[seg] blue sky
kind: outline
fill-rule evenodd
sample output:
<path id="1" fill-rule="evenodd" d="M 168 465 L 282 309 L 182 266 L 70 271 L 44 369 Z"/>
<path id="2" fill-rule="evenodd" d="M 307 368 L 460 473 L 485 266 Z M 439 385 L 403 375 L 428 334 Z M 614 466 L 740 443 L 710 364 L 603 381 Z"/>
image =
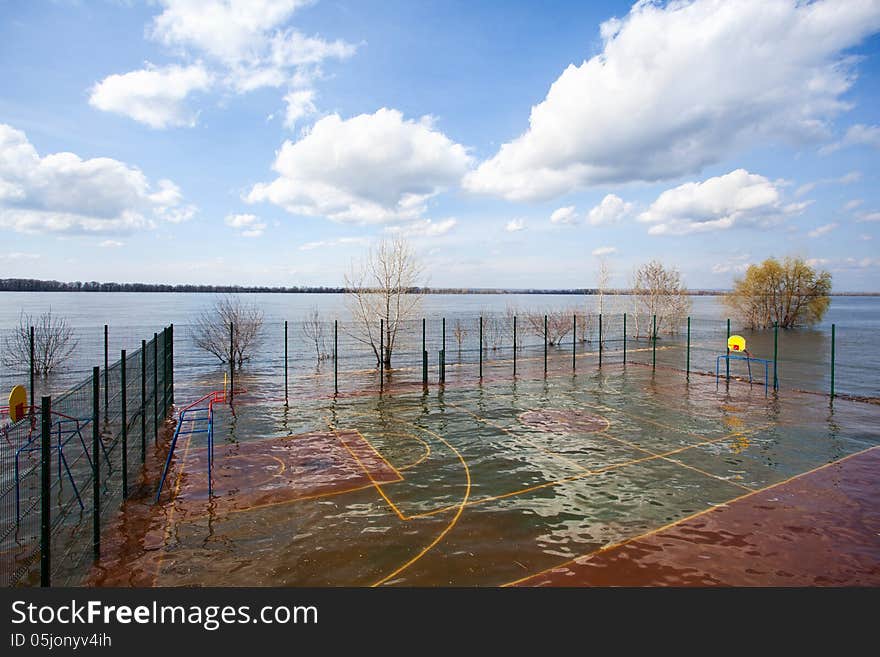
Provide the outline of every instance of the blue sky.
<path id="1" fill-rule="evenodd" d="M 679 268 L 692 288 L 725 288 L 747 265 L 769 256 L 800 255 L 833 272 L 836 290 L 880 291 L 880 180 L 880 0 L 813 2 L 766 1 L 646 3 L 313 1 L 0 2 L 0 225 L 8 248 L 0 276 L 88 280 L 335 286 L 372 241 L 397 234 L 407 235 L 423 258 L 432 286 L 578 287 L 595 285 L 599 258 L 608 259 L 614 285 L 625 286 L 634 267 L 654 257 Z"/>

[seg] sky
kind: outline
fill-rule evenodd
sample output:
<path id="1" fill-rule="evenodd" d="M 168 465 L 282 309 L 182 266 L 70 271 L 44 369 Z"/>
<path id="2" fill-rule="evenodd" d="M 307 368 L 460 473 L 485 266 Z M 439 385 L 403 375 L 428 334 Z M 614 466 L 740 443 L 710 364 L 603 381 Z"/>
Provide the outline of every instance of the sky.
<path id="1" fill-rule="evenodd" d="M 662 2 L 275 0 L 42 1 L 0 0 L 0 227 L 6 246 L 0 276 L 89 281 L 267 285 L 336 285 L 377 240 L 400 235 L 408 239 L 426 268 L 425 284 L 440 287 L 570 288 L 595 286 L 600 259 L 609 263 L 612 286 L 626 287 L 635 267 L 654 258 L 678 269 L 691 289 L 725 289 L 750 265 L 769 257 L 799 256 L 832 273 L 836 291 L 880 291 L 880 0 L 705 0 Z"/>

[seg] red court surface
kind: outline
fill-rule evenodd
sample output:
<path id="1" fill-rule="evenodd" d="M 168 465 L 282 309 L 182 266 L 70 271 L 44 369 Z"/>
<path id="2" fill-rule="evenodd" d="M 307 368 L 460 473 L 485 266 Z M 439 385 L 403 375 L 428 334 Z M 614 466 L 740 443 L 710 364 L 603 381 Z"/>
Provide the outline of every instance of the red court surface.
<path id="1" fill-rule="evenodd" d="M 358 431 L 343 429 L 221 445 L 214 449 L 214 512 L 244 511 L 259 507 L 350 492 L 375 485 L 399 481 L 403 478 L 370 444 Z M 192 506 L 192 510 L 203 510 L 208 497 L 207 454 L 204 449 L 188 449 L 184 446 L 182 464 L 174 475 L 172 493 L 177 505 Z"/>
<path id="2" fill-rule="evenodd" d="M 880 448 L 874 447 L 660 529 L 577 558 L 556 567 L 512 583 L 519 586 L 880 586 L 880 489 L 875 482 L 880 463 Z"/>

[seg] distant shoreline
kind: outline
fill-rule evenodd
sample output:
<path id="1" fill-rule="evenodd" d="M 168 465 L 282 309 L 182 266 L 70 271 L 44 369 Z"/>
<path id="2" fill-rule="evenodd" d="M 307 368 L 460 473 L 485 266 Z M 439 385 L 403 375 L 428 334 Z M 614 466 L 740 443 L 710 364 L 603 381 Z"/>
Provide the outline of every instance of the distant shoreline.
<path id="1" fill-rule="evenodd" d="M 285 287 L 222 285 L 172 285 L 141 283 L 62 282 L 31 279 L 0 279 L 0 292 L 86 292 L 191 293 L 249 294 L 254 293 L 281 294 L 343 294 L 349 291 L 344 287 L 298 286 Z M 532 288 L 412 288 L 413 292 L 444 295 L 459 294 L 503 295 L 510 294 L 537 295 L 597 295 L 600 291 L 595 288 L 542 289 Z M 880 297 L 880 292 L 831 292 L 830 297 Z M 687 290 L 688 296 L 718 296 L 726 294 L 731 290 Z M 604 294 L 615 296 L 627 296 L 633 294 L 632 290 L 613 289 L 605 290 Z"/>

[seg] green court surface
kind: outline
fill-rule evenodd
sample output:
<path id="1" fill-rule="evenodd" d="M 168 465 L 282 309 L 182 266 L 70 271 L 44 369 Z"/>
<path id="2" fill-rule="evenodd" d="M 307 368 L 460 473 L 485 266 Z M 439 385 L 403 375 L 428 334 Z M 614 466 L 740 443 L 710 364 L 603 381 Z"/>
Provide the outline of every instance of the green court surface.
<path id="1" fill-rule="evenodd" d="M 291 400 L 289 406 L 243 394 L 216 414 L 214 500 L 206 496 L 206 458 L 197 438 L 177 448 L 169 492 L 160 505 L 129 506 L 109 533 L 109 556 L 91 578 L 93 584 L 188 585 L 420 585 L 496 586 L 514 582 L 582 555 L 643 534 L 751 494 L 880 443 L 877 406 L 788 391 L 765 396 L 763 386 L 720 382 L 711 377 L 621 364 L 545 377 L 534 370 L 516 378 L 489 371 L 482 381 L 452 372 L 445 385 L 389 387 L 382 393 Z"/>

